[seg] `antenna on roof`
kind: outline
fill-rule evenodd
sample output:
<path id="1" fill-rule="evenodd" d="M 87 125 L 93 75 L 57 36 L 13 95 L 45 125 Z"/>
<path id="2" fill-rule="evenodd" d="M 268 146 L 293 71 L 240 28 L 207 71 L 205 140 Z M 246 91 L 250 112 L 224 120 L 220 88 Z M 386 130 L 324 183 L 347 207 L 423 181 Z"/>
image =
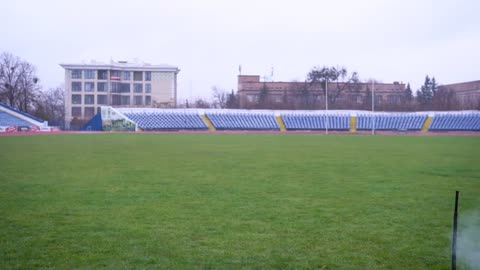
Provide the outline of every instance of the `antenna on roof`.
<path id="1" fill-rule="evenodd" d="M 274 68 L 272 64 L 271 70 L 271 74 L 270 78 L 273 83 Z"/>

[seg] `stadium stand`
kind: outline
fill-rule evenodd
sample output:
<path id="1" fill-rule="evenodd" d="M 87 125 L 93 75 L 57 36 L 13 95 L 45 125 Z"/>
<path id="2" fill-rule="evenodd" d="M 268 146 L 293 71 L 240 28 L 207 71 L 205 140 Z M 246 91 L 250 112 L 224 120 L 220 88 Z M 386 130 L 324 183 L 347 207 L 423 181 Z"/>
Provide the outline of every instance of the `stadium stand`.
<path id="1" fill-rule="evenodd" d="M 279 130 L 279 127 L 274 115 L 273 112 L 267 111 L 262 112 L 250 111 L 232 111 L 228 110 L 222 111 L 213 111 L 211 110 L 206 112 L 206 115 L 210 120 L 214 126 L 218 130 L 225 130 L 229 129 L 236 130 Z"/>
<path id="2" fill-rule="evenodd" d="M 287 130 L 313 130 L 322 129 L 322 130 L 327 128 L 333 130 L 349 130 L 349 125 L 350 117 L 348 113 L 339 113 L 329 114 L 309 112 L 288 112 L 286 113 L 282 113 L 281 116 L 285 124 Z"/>
<path id="3" fill-rule="evenodd" d="M 293 130 L 332 130 L 356 132 L 374 129 L 382 131 L 420 131 L 424 132 L 431 131 L 480 131 L 480 111 L 458 112 L 398 112 L 394 113 L 361 111 L 283 111 L 261 110 L 217 109 L 171 109 L 149 108 L 122 108 L 102 107 L 102 113 L 105 109 L 107 119 L 103 119 L 99 113 L 87 123 L 84 130 L 106 130 L 119 131 L 126 130 L 130 131 L 139 130 L 207 130 L 213 131 L 218 130 L 278 130 L 284 131 Z"/>
<path id="4" fill-rule="evenodd" d="M 194 129 L 199 130 L 204 129 L 208 129 L 208 127 L 196 111 L 180 110 L 144 109 L 146 110 L 122 109 L 118 109 L 121 113 L 137 124 L 142 130 L 157 130 L 190 129 Z"/>
<path id="5" fill-rule="evenodd" d="M 368 114 L 357 114 L 356 124 L 357 130 L 369 130 L 373 127 L 378 130 L 420 130 L 422 127 L 428 116 L 428 114 L 424 113 L 372 113 Z"/>
<path id="6" fill-rule="evenodd" d="M 16 109 L 12 107 L 0 102 L 0 127 L 2 127 L 1 131 L 4 132 L 7 130 L 11 130 L 16 131 L 18 127 L 21 127 L 22 131 L 35 131 L 39 130 L 46 131 L 50 131 L 50 127 L 48 127 L 48 122 L 33 116 L 29 114 Z"/>
<path id="7" fill-rule="evenodd" d="M 480 112 L 457 112 L 453 113 L 435 113 L 435 114 L 430 125 L 429 130 L 434 131 L 452 131 L 456 130 L 467 131 L 476 131 L 480 130 Z"/>
<path id="8" fill-rule="evenodd" d="M 0 110 L 0 126 L 29 126 L 32 124 L 24 120 L 13 116 L 4 112 L 1 112 Z"/>

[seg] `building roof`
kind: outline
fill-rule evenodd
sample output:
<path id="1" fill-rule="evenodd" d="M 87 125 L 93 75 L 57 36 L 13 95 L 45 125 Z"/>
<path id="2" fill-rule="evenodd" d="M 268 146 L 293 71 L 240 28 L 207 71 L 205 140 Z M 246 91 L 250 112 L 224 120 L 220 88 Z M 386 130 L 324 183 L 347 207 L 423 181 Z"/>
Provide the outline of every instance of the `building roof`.
<path id="1" fill-rule="evenodd" d="M 127 70 L 150 71 L 154 71 L 175 72 L 177 73 L 181 70 L 176 66 L 165 64 L 155 64 L 155 65 L 148 63 L 139 62 L 117 61 L 112 61 L 108 63 L 95 61 L 89 61 L 91 62 L 79 63 L 60 63 L 60 66 L 66 69 L 108 69 Z"/>
<path id="2" fill-rule="evenodd" d="M 476 80 L 478 81 L 473 81 L 457 83 L 441 85 L 440 84 L 439 88 L 447 88 L 456 91 L 480 91 L 480 80 Z"/>

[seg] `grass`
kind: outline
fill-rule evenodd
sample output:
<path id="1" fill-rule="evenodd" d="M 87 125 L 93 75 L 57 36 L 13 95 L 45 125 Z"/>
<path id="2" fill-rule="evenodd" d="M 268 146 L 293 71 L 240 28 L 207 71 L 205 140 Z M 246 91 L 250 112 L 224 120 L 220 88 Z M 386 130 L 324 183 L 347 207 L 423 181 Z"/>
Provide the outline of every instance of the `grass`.
<path id="1" fill-rule="evenodd" d="M 288 135 L 128 134 L 97 134 L 93 135 L 65 135 L 22 137 L 0 137 L 0 268 L 5 269 L 320 269 L 450 269 L 449 255 L 454 191 L 461 190 L 460 229 L 462 216 L 480 207 L 480 137 L 335 136 Z"/>

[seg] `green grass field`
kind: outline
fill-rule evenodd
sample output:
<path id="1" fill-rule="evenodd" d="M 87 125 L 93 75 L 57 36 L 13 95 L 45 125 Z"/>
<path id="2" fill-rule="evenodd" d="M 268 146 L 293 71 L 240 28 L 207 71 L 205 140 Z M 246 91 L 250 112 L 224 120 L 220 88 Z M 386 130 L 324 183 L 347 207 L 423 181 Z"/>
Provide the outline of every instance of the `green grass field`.
<path id="1" fill-rule="evenodd" d="M 288 135 L 130 134 L 79 135 L 0 137 L 0 269 L 97 269 L 101 268 L 116 269 L 450 269 L 450 240 L 455 189 L 461 191 L 460 224 L 462 229 L 462 216 L 480 208 L 480 137 L 339 136 Z"/>

